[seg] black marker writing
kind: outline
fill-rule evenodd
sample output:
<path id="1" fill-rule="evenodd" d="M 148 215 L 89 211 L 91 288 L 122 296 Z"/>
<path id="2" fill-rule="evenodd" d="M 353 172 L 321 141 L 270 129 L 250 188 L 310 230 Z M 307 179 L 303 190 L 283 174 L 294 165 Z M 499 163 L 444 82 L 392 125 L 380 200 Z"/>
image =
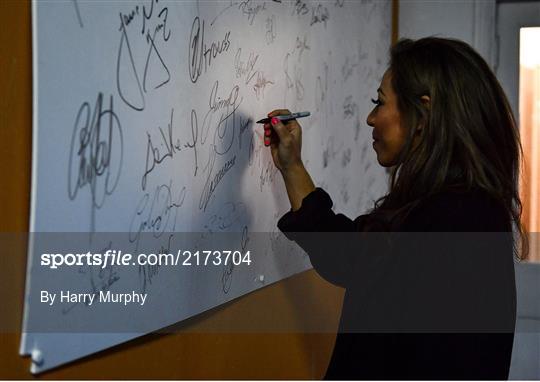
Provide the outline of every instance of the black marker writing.
<path id="1" fill-rule="evenodd" d="M 135 6 L 128 14 L 119 13 L 120 21 L 119 31 L 121 33 L 117 56 L 116 78 L 118 94 L 125 103 L 134 110 L 141 111 L 145 108 L 145 94 L 148 91 L 147 86 L 147 82 L 153 82 L 153 89 L 157 89 L 164 85 L 170 81 L 170 72 L 163 57 L 159 52 L 156 37 L 160 31 L 164 42 L 168 41 L 171 35 L 171 30 L 167 28 L 168 7 L 163 7 L 157 16 L 156 21 L 152 32 L 145 24 L 151 19 L 154 14 L 154 4 L 158 0 L 151 0 L 150 7 L 142 6 L 142 21 L 141 34 L 145 36 L 145 41 L 148 46 L 148 50 L 142 78 L 142 82 L 134 56 L 128 33 L 128 26 L 135 22 L 141 15 L 139 6 Z"/>
<path id="2" fill-rule="evenodd" d="M 226 98 L 222 98 L 218 96 L 219 81 L 215 81 L 210 94 L 209 103 L 209 109 L 203 120 L 201 136 L 201 144 L 205 143 L 211 128 L 215 126 L 213 139 L 214 149 L 218 154 L 224 154 L 229 151 L 234 141 L 235 113 L 244 99 L 239 97 L 239 86 L 235 85 L 231 90 Z M 215 117 L 219 115 L 217 122 Z"/>
<path id="3" fill-rule="evenodd" d="M 235 74 L 236 78 L 245 77 L 245 82 L 246 86 L 255 76 L 257 72 L 254 68 L 260 55 L 255 55 L 252 51 L 249 56 L 246 62 L 242 61 L 241 56 L 242 50 L 243 49 L 239 48 L 235 56 L 234 62 Z"/>
<path id="4" fill-rule="evenodd" d="M 142 190 L 146 189 L 147 176 L 153 171 L 156 166 L 161 163 L 167 158 L 172 158 L 176 152 L 181 150 L 181 145 L 179 140 L 174 141 L 173 136 L 173 121 L 174 109 L 172 109 L 167 131 L 166 133 L 159 126 L 159 131 L 162 139 L 161 143 L 165 148 L 164 152 L 160 152 L 160 149 L 153 144 L 151 136 L 148 132 L 147 135 L 147 146 L 146 155 L 145 170 L 141 182 Z"/>
<path id="5" fill-rule="evenodd" d="M 143 232 L 151 232 L 154 237 L 158 238 L 165 232 L 170 232 L 175 230 L 178 215 L 178 211 L 184 202 L 186 194 L 186 188 L 185 186 L 180 189 L 176 197 L 173 198 L 172 181 L 168 184 L 163 184 L 156 187 L 152 194 L 146 192 L 141 198 L 137 204 L 129 228 L 129 241 L 136 244 L 136 250 L 138 247 L 139 241 Z"/>
<path id="6" fill-rule="evenodd" d="M 238 9 L 242 11 L 243 14 L 248 16 L 249 24 L 253 26 L 254 20 L 255 18 L 260 11 L 265 10 L 266 10 L 266 3 L 256 3 L 255 1 L 251 0 L 245 0 L 240 2 Z"/>
<path id="7" fill-rule="evenodd" d="M 124 21 L 125 17 L 120 13 L 121 26 L 120 28 L 121 36 L 118 50 L 117 59 L 116 77 L 118 94 L 123 101 L 130 107 L 138 111 L 142 111 L 145 106 L 145 101 L 142 87 L 136 67 Z M 129 94 L 125 87 L 125 83 L 133 83 L 133 80 L 136 84 L 137 90 L 136 94 Z M 126 53 L 127 54 L 128 64 L 124 63 Z"/>
<path id="8" fill-rule="evenodd" d="M 272 84 L 274 84 L 274 82 L 266 79 L 263 72 L 259 71 L 257 73 L 257 80 L 253 87 L 254 90 L 256 95 L 257 100 L 264 98 L 264 91 L 267 85 Z M 300 82 L 298 86 L 301 86 L 302 93 L 301 97 L 303 98 L 303 84 L 302 86 Z"/>
<path id="9" fill-rule="evenodd" d="M 236 155 L 226 162 L 217 172 L 218 173 L 213 174 L 213 168 L 215 164 L 216 156 L 217 155 L 215 151 L 211 151 L 209 162 L 206 167 L 204 171 L 208 173 L 206 180 L 199 202 L 199 209 L 205 211 L 218 185 L 227 173 L 235 164 L 236 159 Z"/>
<path id="10" fill-rule="evenodd" d="M 310 25 L 313 25 L 317 23 L 323 23 L 326 29 L 327 21 L 329 18 L 329 13 L 328 9 L 320 4 L 318 4 L 318 6 L 312 8 L 312 16 L 311 20 Z"/>
<path id="11" fill-rule="evenodd" d="M 230 31 L 227 32 L 222 40 L 218 42 L 212 42 L 208 48 L 204 40 L 205 24 L 204 20 L 202 21 L 202 25 L 199 17 L 195 17 L 192 25 L 189 42 L 189 48 L 188 63 L 190 79 L 194 83 L 196 83 L 199 77 L 208 70 L 212 63 L 212 59 L 225 52 L 227 52 L 230 46 Z"/>
<path id="12" fill-rule="evenodd" d="M 113 99 L 111 95 L 108 108 L 103 107 L 103 94 L 99 93 L 93 109 L 88 102 L 84 102 L 77 113 L 72 136 L 69 156 L 68 175 L 68 195 L 71 200 L 75 199 L 82 188 L 89 187 L 91 197 L 91 224 L 90 231 L 93 232 L 95 227 L 95 210 L 102 207 L 107 196 L 113 193 L 118 184 L 121 172 L 123 153 L 123 136 L 120 121 L 114 110 Z"/>
<path id="13" fill-rule="evenodd" d="M 192 108 L 191 115 L 191 127 L 192 139 L 192 143 L 187 143 L 186 142 L 185 147 L 190 148 L 192 148 L 194 152 L 194 176 L 198 175 L 197 174 L 198 168 L 198 159 L 197 144 L 199 136 L 199 132 L 197 115 L 195 110 L 193 109 Z"/>

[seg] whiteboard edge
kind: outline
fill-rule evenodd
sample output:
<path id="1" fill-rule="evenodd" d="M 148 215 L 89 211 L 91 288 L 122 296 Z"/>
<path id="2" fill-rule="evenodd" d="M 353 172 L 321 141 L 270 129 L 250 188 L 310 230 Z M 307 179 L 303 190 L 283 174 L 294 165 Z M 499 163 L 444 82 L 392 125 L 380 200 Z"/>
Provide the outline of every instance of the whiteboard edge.
<path id="1" fill-rule="evenodd" d="M 30 201 L 30 216 L 29 233 L 34 232 L 35 222 L 35 216 L 36 198 L 35 191 L 37 175 L 37 118 L 38 110 L 37 99 L 38 81 L 37 20 L 37 0 L 32 0 L 31 9 L 32 41 L 32 159 Z M 27 258 L 27 263 L 23 309 L 23 317 L 21 331 L 21 339 L 19 353 L 22 356 L 30 354 L 29 346 L 30 334 L 25 331 L 28 321 L 28 310 L 27 295 L 30 289 L 30 278 L 28 276 L 32 268 L 33 236 L 29 235 Z M 34 373 L 34 365 L 31 365 L 31 372 Z"/>

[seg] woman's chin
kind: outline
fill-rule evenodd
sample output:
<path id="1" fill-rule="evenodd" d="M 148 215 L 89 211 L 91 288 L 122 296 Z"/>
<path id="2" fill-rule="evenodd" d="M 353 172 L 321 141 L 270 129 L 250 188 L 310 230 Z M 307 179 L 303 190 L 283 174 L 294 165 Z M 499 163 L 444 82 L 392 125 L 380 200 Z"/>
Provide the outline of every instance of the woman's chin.
<path id="1" fill-rule="evenodd" d="M 385 167 L 391 167 L 395 164 L 391 161 L 388 161 L 385 157 L 378 153 L 377 154 L 377 160 L 380 166 Z"/>
<path id="2" fill-rule="evenodd" d="M 390 159 L 388 155 L 385 155 L 385 151 L 381 149 L 380 145 L 378 144 L 374 144 L 378 142 L 374 142 L 373 147 L 376 154 L 377 160 L 379 164 L 383 167 L 391 167 L 395 166 L 396 162 L 395 157 L 390 156 Z"/>

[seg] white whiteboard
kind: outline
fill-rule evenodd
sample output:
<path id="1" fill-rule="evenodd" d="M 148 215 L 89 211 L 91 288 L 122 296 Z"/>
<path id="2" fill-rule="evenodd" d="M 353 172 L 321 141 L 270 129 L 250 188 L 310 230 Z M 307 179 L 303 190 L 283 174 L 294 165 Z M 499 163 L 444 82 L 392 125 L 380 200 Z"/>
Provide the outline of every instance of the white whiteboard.
<path id="1" fill-rule="evenodd" d="M 253 123 L 274 108 L 288 108 L 293 111 L 311 111 L 312 117 L 303 119 L 303 159 L 316 183 L 332 195 L 336 209 L 355 216 L 365 212 L 386 191 L 386 176 L 371 149 L 371 129 L 364 123 L 386 64 L 390 37 L 391 1 L 250 1 L 166 1 L 160 0 L 103 2 L 54 0 L 33 2 L 34 118 L 31 232 L 35 232 L 29 251 L 21 355 L 34 353 L 32 372 L 40 372 L 180 321 L 311 267 L 308 258 L 276 232 L 277 219 L 290 208 L 283 183 L 262 140 L 262 127 Z M 129 267 L 107 268 L 109 280 L 76 266 L 52 271 L 40 266 L 40 254 L 47 250 L 38 235 L 46 233 L 64 243 L 66 252 L 79 245 L 91 251 L 120 247 L 132 252 L 216 244 L 214 238 L 224 231 L 237 247 L 257 242 L 250 267 L 162 267 L 159 271 Z M 42 289 L 101 290 L 143 290 L 149 294 L 145 308 L 111 312 L 103 308 L 81 304 L 47 306 L 38 300 Z M 130 323 L 127 330 L 96 332 L 95 323 L 105 325 L 111 318 Z M 36 330 L 37 323 L 49 320 L 66 331 Z M 197 239 L 182 240 L 181 232 L 198 232 Z M 124 233 L 117 236 L 105 237 L 102 233 Z"/>

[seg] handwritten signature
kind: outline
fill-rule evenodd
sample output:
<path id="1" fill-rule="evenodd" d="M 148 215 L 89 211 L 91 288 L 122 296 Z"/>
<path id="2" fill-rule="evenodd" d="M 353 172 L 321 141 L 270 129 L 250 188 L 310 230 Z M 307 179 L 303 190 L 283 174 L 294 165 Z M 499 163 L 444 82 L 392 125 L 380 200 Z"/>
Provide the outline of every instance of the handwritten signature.
<path id="1" fill-rule="evenodd" d="M 189 42 L 188 66 L 190 78 L 193 83 L 196 83 L 199 77 L 208 70 L 212 63 L 212 59 L 216 59 L 216 57 L 228 51 L 230 47 L 230 31 L 226 32 L 222 40 L 217 42 L 212 42 L 209 47 L 206 44 L 205 39 L 205 22 L 203 19 L 201 27 L 201 21 L 199 17 L 195 17 L 192 25 Z"/>
<path id="2" fill-rule="evenodd" d="M 91 218 L 90 231 L 95 232 L 95 216 L 96 210 L 102 207 L 107 196 L 112 194 L 117 187 L 121 172 L 123 155 L 123 135 L 120 120 L 114 111 L 113 96 L 110 96 L 108 109 L 103 104 L 103 94 L 99 92 L 93 110 L 89 102 L 84 102 L 78 111 L 73 130 L 70 148 L 68 170 L 68 195 L 71 201 L 77 197 L 79 190 L 89 187 L 91 196 Z"/>
<path id="3" fill-rule="evenodd" d="M 181 187 L 176 196 L 173 196 L 172 181 L 167 184 L 162 184 L 156 187 L 152 193 L 144 193 L 137 204 L 130 223 L 129 230 L 129 241 L 136 244 L 137 249 L 142 232 L 150 232 L 155 238 L 160 237 L 164 232 L 175 230 L 178 213 L 184 202 L 187 191 L 185 186 Z"/>
<path id="4" fill-rule="evenodd" d="M 312 17 L 310 22 L 310 26 L 311 26 L 318 23 L 323 23 L 325 28 L 326 28 L 328 19 L 329 19 L 329 12 L 327 8 L 321 4 L 316 5 L 318 6 L 312 8 Z"/>
<path id="5" fill-rule="evenodd" d="M 162 139 L 161 140 L 162 146 L 165 146 L 165 150 L 162 154 L 159 148 L 154 145 L 151 135 L 147 131 L 147 144 L 146 155 L 145 170 L 141 182 L 142 189 L 146 190 L 147 177 L 155 168 L 158 165 L 168 158 L 173 158 L 174 154 L 182 149 L 182 147 L 179 140 L 174 141 L 173 134 L 173 124 L 174 108 L 171 111 L 170 121 L 168 124 L 168 128 L 166 134 L 160 126 L 159 131 Z"/>
<path id="6" fill-rule="evenodd" d="M 147 292 L 148 285 L 151 285 L 153 280 L 158 274 L 162 264 L 157 263 L 152 265 L 148 264 L 138 266 L 138 273 L 140 280 L 142 293 Z M 174 237 L 174 234 L 169 234 L 166 245 L 160 245 L 160 248 L 156 251 L 151 253 L 156 253 L 160 254 L 165 253 L 171 253 L 170 249 L 171 247 L 171 242 Z"/>
<path id="7" fill-rule="evenodd" d="M 344 119 L 348 119 L 352 118 L 356 116 L 358 112 L 358 107 L 357 103 L 353 101 L 353 97 L 349 95 L 346 98 L 343 105 L 343 117 Z"/>
<path id="8" fill-rule="evenodd" d="M 315 87 L 315 100 L 316 110 L 319 111 L 323 108 L 322 107 L 326 100 L 326 95 L 328 91 L 328 80 L 329 66 L 325 61 L 323 64 L 323 71 L 322 75 L 317 76 Z"/>
<path id="9" fill-rule="evenodd" d="M 295 2 L 293 6 L 293 10 L 292 15 L 301 16 L 305 15 L 309 13 L 309 9 L 307 3 L 303 0 L 295 0 Z"/>
<path id="10" fill-rule="evenodd" d="M 201 137 L 201 144 L 205 144 L 207 138 L 210 131 L 215 128 L 212 142 L 214 150 L 221 156 L 229 151 L 234 141 L 234 133 L 236 120 L 235 115 L 243 100 L 240 96 L 240 89 L 238 85 L 233 86 L 225 98 L 221 98 L 218 94 L 219 86 L 219 82 L 216 80 L 210 93 L 209 102 L 209 108 L 203 119 Z"/>
<path id="11" fill-rule="evenodd" d="M 266 9 L 266 3 L 262 3 L 251 0 L 247 0 L 239 2 L 238 9 L 241 10 L 244 15 L 247 15 L 250 25 L 253 25 L 255 19 L 258 13 Z"/>
<path id="12" fill-rule="evenodd" d="M 118 94 L 124 103 L 134 110 L 141 111 L 145 109 L 145 93 L 147 93 L 147 83 L 152 81 L 153 89 L 158 89 L 170 81 L 170 71 L 158 49 L 156 38 L 159 32 L 164 43 L 171 38 L 171 30 L 167 27 L 168 7 L 163 7 L 155 19 L 156 23 L 153 29 L 147 28 L 147 22 L 154 21 L 154 5 L 158 0 L 152 0 L 149 8 L 143 5 L 142 10 L 138 5 L 126 14 L 119 12 L 120 24 L 120 39 L 117 57 L 116 78 Z M 142 24 L 141 33 L 145 38 L 148 49 L 142 77 L 142 81 L 129 39 L 128 28 L 136 19 L 141 19 Z"/>
<path id="13" fill-rule="evenodd" d="M 302 66 L 295 64 L 293 66 L 293 74 L 290 73 L 289 62 L 291 55 L 290 53 L 287 53 L 284 58 L 283 69 L 285 75 L 286 85 L 286 90 L 294 88 L 296 100 L 299 101 L 303 100 L 305 91 L 304 86 L 302 80 Z M 285 93 L 285 95 L 287 94 L 287 90 Z"/>
<path id="14" fill-rule="evenodd" d="M 77 273 L 86 276 L 90 285 L 86 293 L 97 294 L 101 291 L 106 291 L 110 289 L 113 284 L 120 280 L 120 277 L 117 272 L 115 266 L 109 264 L 106 268 L 100 267 L 97 270 L 95 266 L 87 265 L 83 265 L 78 267 Z M 89 306 L 89 302 L 85 300 L 82 302 L 76 302 L 69 305 L 61 311 L 63 315 L 67 315 L 74 307 L 82 305 Z M 112 243 L 110 240 L 107 245 L 99 252 L 104 254 L 107 250 L 112 249 Z"/>
<path id="15" fill-rule="evenodd" d="M 222 289 L 223 293 L 227 294 L 230 290 L 232 283 L 232 279 L 233 273 L 235 266 L 233 261 L 232 261 L 225 265 L 223 270 L 221 279 Z M 241 249 L 241 253 L 245 253 L 247 246 L 250 241 L 248 231 L 248 227 L 244 225 L 242 232 L 240 242 Z"/>
<path id="16" fill-rule="evenodd" d="M 266 39 L 267 45 L 269 45 L 273 43 L 275 39 L 277 34 L 276 29 L 276 18 L 274 14 L 266 19 Z"/>
<path id="17" fill-rule="evenodd" d="M 337 148 L 335 148 L 335 144 L 333 135 L 327 140 L 327 144 L 326 147 L 323 151 L 323 169 L 324 167 L 325 169 L 341 150 L 343 145 Z"/>
<path id="18" fill-rule="evenodd" d="M 236 163 L 236 154 L 230 159 L 214 174 L 213 171 L 215 164 L 217 154 L 214 149 L 210 154 L 209 161 L 204 171 L 208 173 L 199 201 L 199 209 L 206 211 L 206 209 L 211 200 L 211 199 L 219 184 L 225 176 Z"/>
<path id="19" fill-rule="evenodd" d="M 260 55 L 251 52 L 246 62 L 241 59 L 242 48 L 238 48 L 234 61 L 235 74 L 236 78 L 240 78 L 244 77 L 246 86 L 253 79 L 257 72 L 254 68 Z"/>
<path id="20" fill-rule="evenodd" d="M 245 214 L 247 210 L 246 205 L 242 202 L 229 202 L 224 203 L 217 212 L 211 215 L 207 223 L 204 224 L 204 228 L 206 232 L 211 233 L 228 230 L 235 223 Z"/>

